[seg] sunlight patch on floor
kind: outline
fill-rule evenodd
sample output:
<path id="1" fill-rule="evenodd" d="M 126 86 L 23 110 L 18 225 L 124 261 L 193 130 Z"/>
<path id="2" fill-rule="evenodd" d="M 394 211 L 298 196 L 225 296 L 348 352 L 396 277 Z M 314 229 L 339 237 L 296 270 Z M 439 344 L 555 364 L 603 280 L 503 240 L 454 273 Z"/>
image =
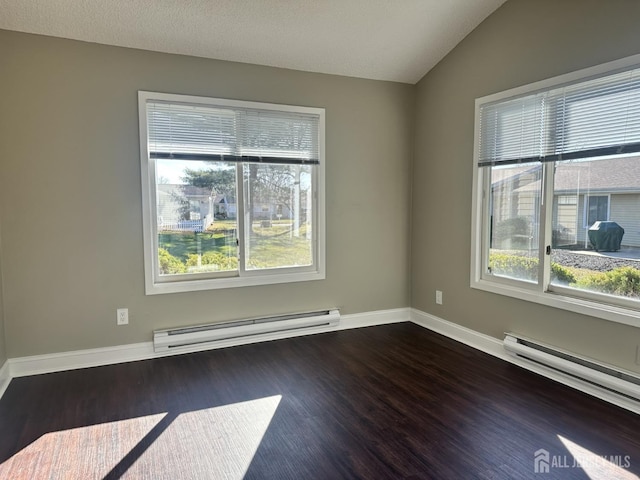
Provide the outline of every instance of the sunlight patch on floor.
<path id="1" fill-rule="evenodd" d="M 609 480 L 613 479 L 622 480 L 637 480 L 638 476 L 626 469 L 630 466 L 633 460 L 640 461 L 640 459 L 633 459 L 620 452 L 614 452 L 604 455 L 598 455 L 579 445 L 559 435 L 557 436 L 573 457 L 574 463 L 579 464 L 579 466 L 590 480 Z"/>
<path id="2" fill-rule="evenodd" d="M 115 478 L 116 472 L 123 472 L 120 478 L 243 479 L 277 409 L 282 397 L 278 395 L 249 401 L 180 413 L 168 412 L 111 422 L 46 433 L 0 465 L 0 478 L 23 479 L 47 478 L 90 479 Z"/>
<path id="3" fill-rule="evenodd" d="M 108 473 L 165 417 L 166 412 L 152 415 L 46 433 L 0 465 L 0 478 L 22 479 L 51 478 L 102 478 Z"/>
<path id="4" fill-rule="evenodd" d="M 244 402 L 182 413 L 171 424 L 130 468 L 122 478 L 141 478 L 148 477 L 150 473 L 179 474 L 180 478 L 199 479 L 242 479 L 246 473 L 281 400 L 281 395 Z"/>

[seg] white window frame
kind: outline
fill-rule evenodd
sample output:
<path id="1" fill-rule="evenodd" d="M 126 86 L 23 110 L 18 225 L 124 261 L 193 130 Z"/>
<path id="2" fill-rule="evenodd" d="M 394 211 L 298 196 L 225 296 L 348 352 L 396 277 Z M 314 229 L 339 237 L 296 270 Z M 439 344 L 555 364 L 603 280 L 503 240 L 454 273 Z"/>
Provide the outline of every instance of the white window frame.
<path id="1" fill-rule="evenodd" d="M 145 283 L 145 291 L 147 295 L 196 291 L 319 280 L 326 279 L 325 158 L 325 110 L 321 108 L 296 106 L 206 97 L 139 91 L 138 97 L 141 172 Z M 250 108 L 317 115 L 319 119 L 318 130 L 318 144 L 319 164 L 315 165 L 313 206 L 312 229 L 314 233 L 313 262 L 312 266 L 246 270 L 241 260 L 237 271 L 206 274 L 170 275 L 159 275 L 156 199 L 156 173 L 155 160 L 150 158 L 148 142 L 147 101 L 160 101 L 244 108 Z M 242 171 L 242 164 L 238 163 L 236 167 L 238 237 L 240 258 L 244 258 L 244 216 L 245 212 Z"/>
<path id="2" fill-rule="evenodd" d="M 553 192 L 553 173 L 543 174 L 543 179 L 540 214 L 542 227 L 540 239 L 539 252 L 539 282 L 533 283 L 491 275 L 483 270 L 483 265 L 488 265 L 489 223 L 488 197 L 490 196 L 490 168 L 478 167 L 479 147 L 480 106 L 487 103 L 549 89 L 560 85 L 629 69 L 640 65 L 640 54 L 629 57 L 494 94 L 476 99 L 475 106 L 474 142 L 471 243 L 470 287 L 476 289 L 599 318 L 636 327 L 640 326 L 640 306 L 638 302 L 615 296 L 567 288 L 549 284 L 550 272 L 550 256 L 544 254 L 545 246 L 551 245 Z M 543 169 L 549 168 L 549 164 L 543 164 Z M 609 209 L 612 202 L 609 197 Z"/>

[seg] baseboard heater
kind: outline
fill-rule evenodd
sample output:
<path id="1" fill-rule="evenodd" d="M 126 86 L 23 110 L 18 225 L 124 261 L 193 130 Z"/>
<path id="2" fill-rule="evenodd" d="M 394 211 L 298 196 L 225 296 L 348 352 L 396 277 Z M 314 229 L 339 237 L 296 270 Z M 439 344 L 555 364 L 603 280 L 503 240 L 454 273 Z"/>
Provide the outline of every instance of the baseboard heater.
<path id="1" fill-rule="evenodd" d="M 507 333 L 503 342 L 505 350 L 512 355 L 549 367 L 571 376 L 636 400 L 640 400 L 640 377 L 632 372 L 627 371 L 584 357 L 511 333 Z"/>
<path id="2" fill-rule="evenodd" d="M 337 326 L 340 321 L 340 313 L 338 309 L 327 310 L 242 320 L 215 324 L 201 325 L 154 331 L 154 352 L 165 352 L 173 349 L 180 350 L 213 347 L 218 343 L 235 339 L 247 339 L 252 336 L 256 340 L 261 337 L 265 339 L 273 334 L 286 332 L 290 333 L 313 332 L 325 328 Z"/>

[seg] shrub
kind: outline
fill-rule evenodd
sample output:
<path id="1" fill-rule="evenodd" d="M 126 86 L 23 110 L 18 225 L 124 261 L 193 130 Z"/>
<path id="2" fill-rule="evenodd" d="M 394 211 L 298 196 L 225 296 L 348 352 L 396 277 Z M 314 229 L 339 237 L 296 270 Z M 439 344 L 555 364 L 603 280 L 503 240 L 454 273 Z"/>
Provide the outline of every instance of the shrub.
<path id="1" fill-rule="evenodd" d="M 507 238 L 516 235 L 529 235 L 529 220 L 527 217 L 519 216 L 510 218 L 509 218 L 496 224 L 493 232 L 494 236 L 500 238 Z"/>
<path id="2" fill-rule="evenodd" d="M 594 273 L 582 279 L 577 283 L 579 287 L 606 293 L 622 296 L 640 296 L 640 270 L 632 267 L 625 266 L 606 272 L 598 273 Z"/>
<path id="3" fill-rule="evenodd" d="M 160 274 L 171 274 L 186 273 L 186 266 L 176 257 L 172 255 L 165 249 L 159 247 L 158 253 L 160 268 Z"/>
<path id="4" fill-rule="evenodd" d="M 200 266 L 212 265 L 214 266 L 213 270 L 218 270 L 222 271 L 235 270 L 238 268 L 238 258 L 231 256 L 226 256 L 219 252 L 206 252 L 200 256 Z M 185 265 L 192 270 L 198 267 L 198 254 L 189 254 Z M 213 269 L 205 269 L 209 271 Z"/>
<path id="5" fill-rule="evenodd" d="M 533 280 L 537 278 L 538 258 L 527 257 L 515 255 L 498 253 L 491 253 L 489 259 L 489 269 L 495 273 L 522 279 Z"/>
<path id="6" fill-rule="evenodd" d="M 492 272 L 499 274 L 527 280 L 536 280 L 538 272 L 538 259 L 533 257 L 527 257 L 509 254 L 499 253 L 491 253 L 489 259 L 489 267 Z M 575 283 L 576 279 L 572 272 L 567 268 L 559 264 L 551 262 L 551 277 L 552 281 L 556 280 L 566 284 Z"/>
<path id="7" fill-rule="evenodd" d="M 557 263 L 551 262 L 551 279 L 566 284 L 573 284 L 577 281 L 575 276 L 568 268 L 561 265 Z"/>

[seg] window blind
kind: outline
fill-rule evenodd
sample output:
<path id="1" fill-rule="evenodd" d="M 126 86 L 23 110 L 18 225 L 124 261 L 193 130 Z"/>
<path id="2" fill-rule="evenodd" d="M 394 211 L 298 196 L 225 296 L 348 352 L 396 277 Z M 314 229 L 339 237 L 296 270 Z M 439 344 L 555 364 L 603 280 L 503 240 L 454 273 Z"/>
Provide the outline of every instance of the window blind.
<path id="1" fill-rule="evenodd" d="M 636 68 L 631 70 L 573 83 L 516 97 L 508 98 L 480 105 L 477 161 L 479 166 L 554 161 L 606 156 L 640 152 L 640 69 Z"/>
<path id="2" fill-rule="evenodd" d="M 147 105 L 148 142 L 150 158 L 236 162 L 253 162 L 291 164 L 319 164 L 319 115 L 273 110 L 149 101 Z"/>

